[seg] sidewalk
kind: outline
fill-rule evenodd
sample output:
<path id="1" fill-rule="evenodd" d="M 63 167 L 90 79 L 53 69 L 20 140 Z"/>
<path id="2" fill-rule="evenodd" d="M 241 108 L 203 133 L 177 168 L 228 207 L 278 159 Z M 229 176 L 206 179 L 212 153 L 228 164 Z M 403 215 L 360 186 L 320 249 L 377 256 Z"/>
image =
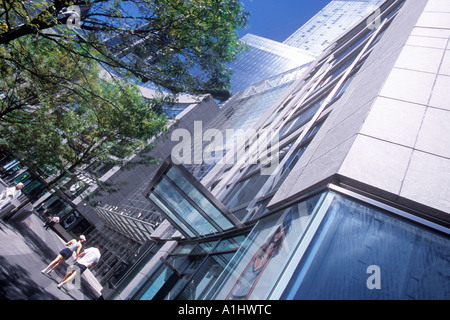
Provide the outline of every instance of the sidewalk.
<path id="1" fill-rule="evenodd" d="M 81 290 L 70 285 L 66 291 L 58 289 L 57 285 L 64 275 L 69 265 L 74 264 L 70 258 L 54 272 L 51 277 L 45 275 L 40 272 L 57 256 L 60 250 L 64 248 L 64 241 L 53 232 L 42 227 L 43 223 L 40 218 L 33 214 L 22 222 L 6 223 L 0 219 L 0 300 L 94 300 L 100 297 L 101 286 L 89 270 L 85 271 L 81 278 Z"/>

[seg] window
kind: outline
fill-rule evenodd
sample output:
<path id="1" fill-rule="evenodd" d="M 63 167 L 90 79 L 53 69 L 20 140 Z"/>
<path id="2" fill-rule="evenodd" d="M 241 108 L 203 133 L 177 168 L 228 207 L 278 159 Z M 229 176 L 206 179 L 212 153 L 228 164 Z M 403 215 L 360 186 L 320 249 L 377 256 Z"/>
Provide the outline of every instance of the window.
<path id="1" fill-rule="evenodd" d="M 287 133 L 291 133 L 295 131 L 295 130 L 299 128 L 312 118 L 321 106 L 325 99 L 325 97 L 323 97 L 317 102 L 316 102 L 311 106 L 302 111 L 300 114 L 294 114 L 290 120 L 284 125 L 280 131 L 279 136 L 282 137 Z"/>
<path id="2" fill-rule="evenodd" d="M 280 299 L 427 299 L 450 299 L 449 285 L 450 271 L 448 267 L 450 262 L 449 247 L 449 236 L 383 210 L 338 194 L 330 194 L 333 199 L 325 215 L 301 259 L 283 294 Z M 380 290 L 368 289 L 367 282 L 370 275 L 367 270 L 371 266 L 377 266 L 380 271 Z"/>
<path id="3" fill-rule="evenodd" d="M 220 211 L 204 196 L 177 170 L 175 168 L 171 168 L 167 173 L 167 177 L 169 177 L 184 193 L 198 205 L 202 211 L 206 213 L 217 223 L 218 223 L 221 229 L 225 230 L 233 227 L 232 223 L 224 217 Z"/>
<path id="4" fill-rule="evenodd" d="M 153 273 L 149 275 L 149 281 L 147 281 L 133 298 L 142 300 L 161 299 L 172 300 L 178 299 L 187 300 L 196 300 L 203 299 L 209 293 L 212 286 L 232 258 L 234 254 L 238 249 L 246 238 L 247 233 L 233 237 L 203 242 L 180 245 L 166 260 L 161 260 L 161 264 Z"/>
<path id="5" fill-rule="evenodd" d="M 237 252 L 218 278 L 214 285 L 209 291 L 209 295 L 205 296 L 205 299 L 252 299 L 264 299 L 272 287 L 281 269 L 285 265 L 295 246 L 301 238 L 314 214 L 316 205 L 323 195 L 318 194 L 281 211 L 260 220 L 258 222 L 242 244 Z"/>
<path id="6" fill-rule="evenodd" d="M 269 175 L 261 175 L 259 169 L 258 171 L 246 179 L 239 182 L 234 186 L 232 192 L 230 192 L 224 200 L 224 204 L 230 209 L 232 209 L 247 203 L 253 200 L 269 177 Z"/>

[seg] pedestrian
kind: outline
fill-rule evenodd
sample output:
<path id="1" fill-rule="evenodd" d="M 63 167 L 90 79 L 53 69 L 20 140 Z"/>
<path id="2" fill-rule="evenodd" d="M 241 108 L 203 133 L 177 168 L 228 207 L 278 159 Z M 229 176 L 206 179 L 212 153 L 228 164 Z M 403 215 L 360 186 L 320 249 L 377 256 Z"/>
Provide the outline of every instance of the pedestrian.
<path id="1" fill-rule="evenodd" d="M 73 239 L 66 243 L 65 244 L 66 248 L 62 249 L 54 260 L 44 269 L 40 272 L 49 274 L 52 272 L 58 267 L 65 261 L 70 258 L 73 254 L 73 252 L 76 252 L 76 257 L 75 255 L 74 261 L 81 253 L 82 245 L 86 240 L 85 236 L 81 234 L 77 239 Z"/>
<path id="2" fill-rule="evenodd" d="M 60 289 L 67 283 L 73 279 L 77 274 L 77 269 L 79 269 L 80 275 L 87 269 L 92 267 L 97 264 L 101 256 L 100 250 L 103 249 L 103 245 L 96 245 L 95 247 L 91 247 L 86 249 L 81 253 L 77 259 L 78 261 L 74 263 L 77 268 L 70 271 L 65 275 L 61 282 L 56 286 Z"/>
<path id="3" fill-rule="evenodd" d="M 44 201 L 39 207 L 37 210 L 37 211 L 41 213 L 39 214 L 43 217 L 47 217 L 46 216 L 49 210 L 48 207 Z"/>
<path id="4" fill-rule="evenodd" d="M 16 186 L 10 187 L 5 188 L 0 194 L 0 209 L 4 208 L 5 207 L 15 200 L 17 200 L 21 193 L 21 191 L 24 187 L 24 183 L 18 183 Z"/>
<path id="5" fill-rule="evenodd" d="M 60 219 L 56 214 L 51 217 L 51 218 L 46 221 L 43 227 L 47 230 L 54 225 L 58 223 L 59 223 Z"/>

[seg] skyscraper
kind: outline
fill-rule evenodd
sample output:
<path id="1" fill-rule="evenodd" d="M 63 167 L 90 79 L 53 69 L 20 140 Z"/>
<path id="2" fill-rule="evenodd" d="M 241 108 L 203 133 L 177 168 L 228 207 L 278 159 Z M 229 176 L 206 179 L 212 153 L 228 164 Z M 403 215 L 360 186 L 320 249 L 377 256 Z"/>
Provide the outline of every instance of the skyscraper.
<path id="1" fill-rule="evenodd" d="M 384 0 L 333 0 L 323 9 L 295 32 L 287 39 L 283 43 L 287 45 L 301 49 L 313 55 L 319 55 L 333 42 L 352 26 L 354 23 L 363 18 L 367 18 L 368 14 L 380 5 Z"/>
<path id="2" fill-rule="evenodd" d="M 445 1 L 433 0 L 385 0 L 374 17 L 380 21 L 375 26 L 363 20 L 334 42 L 330 48 L 316 59 L 300 79 L 296 80 L 260 118 L 253 128 L 274 128 L 279 134 L 279 143 L 266 150 L 279 161 L 270 175 L 261 174 L 268 165 L 266 154 L 261 154 L 256 163 L 249 163 L 246 157 L 238 158 L 235 163 L 218 163 L 199 181 L 181 166 L 167 159 L 145 191 L 145 195 L 180 233 L 160 236 L 159 241 L 119 288 L 106 297 L 112 299 L 448 299 L 448 246 L 450 239 L 450 206 L 446 196 L 449 186 L 448 138 L 445 132 L 435 129 L 448 126 L 449 119 L 445 87 L 448 73 L 450 29 L 450 8 Z M 204 205 L 213 203 L 218 218 L 232 214 L 238 222 L 218 228 L 204 228 L 201 235 L 188 232 L 206 220 L 214 227 L 215 210 L 209 217 Z M 256 155 L 257 146 L 244 146 L 248 155 Z M 173 174 L 183 172 L 183 180 Z"/>
<path id="3" fill-rule="evenodd" d="M 365 17 L 380 4 L 383 0 L 333 0 L 323 9 L 282 43 L 247 33 L 241 40 L 247 45 L 248 50 L 242 53 L 241 57 L 230 65 L 233 74 L 231 80 L 231 87 L 233 94 L 246 89 L 254 84 L 289 70 L 302 66 L 306 67 L 316 58 L 336 39 L 361 19 Z"/>
<path id="4" fill-rule="evenodd" d="M 247 48 L 236 61 L 230 64 L 230 68 L 232 72 L 231 83 L 232 92 L 235 93 L 246 90 L 252 85 L 277 75 L 302 66 L 305 68 L 315 59 L 315 55 L 310 54 L 303 50 L 278 42 L 250 34 L 248 34 L 240 39 L 246 44 Z"/>

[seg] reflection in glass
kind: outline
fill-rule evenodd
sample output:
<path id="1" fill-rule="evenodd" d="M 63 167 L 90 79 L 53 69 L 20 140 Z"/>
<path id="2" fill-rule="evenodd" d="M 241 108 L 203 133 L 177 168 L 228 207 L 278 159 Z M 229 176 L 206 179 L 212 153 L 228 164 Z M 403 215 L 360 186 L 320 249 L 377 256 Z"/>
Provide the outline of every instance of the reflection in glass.
<path id="1" fill-rule="evenodd" d="M 255 226 L 224 271 L 220 276 L 206 299 L 264 299 L 267 293 L 273 286 L 273 281 L 285 264 L 291 254 L 295 244 L 299 241 L 310 221 L 316 205 L 322 195 L 317 195 L 306 200 L 296 204 L 280 212 L 261 219 Z"/>
<path id="2" fill-rule="evenodd" d="M 186 232 L 190 237 L 194 237 L 196 235 L 177 217 L 179 216 L 174 215 L 171 210 L 156 197 L 152 192 L 149 196 L 149 197 L 158 207 L 159 208 L 164 211 L 164 212 L 176 225 L 182 227 L 184 232 Z"/>
<path id="3" fill-rule="evenodd" d="M 172 270 L 165 265 L 162 265 L 153 275 L 151 278 L 152 282 L 149 282 L 150 286 L 140 298 L 140 300 L 152 300 L 154 297 L 162 287 L 167 280 L 174 274 Z"/>
<path id="4" fill-rule="evenodd" d="M 209 234 L 218 230 L 212 226 L 187 200 L 164 179 L 163 178 L 154 191 L 154 192 L 166 202 L 170 207 L 170 208 L 186 221 L 189 225 L 195 228 L 198 233 L 203 234 Z"/>
<path id="5" fill-rule="evenodd" d="M 250 296 L 258 282 L 265 269 L 273 258 L 280 252 L 284 240 L 292 225 L 293 213 L 292 208 L 284 218 L 282 225 L 278 227 L 268 240 L 261 246 L 251 259 L 228 295 L 227 295 L 226 300 L 239 300 L 246 299 Z"/>
<path id="6" fill-rule="evenodd" d="M 204 299 L 210 290 L 212 285 L 217 279 L 230 260 L 233 256 L 233 253 L 227 253 L 229 254 L 214 255 L 210 256 L 204 261 L 199 269 L 197 269 L 195 274 L 190 280 L 184 287 L 182 291 L 177 295 L 177 300 L 199 300 Z"/>
<path id="7" fill-rule="evenodd" d="M 204 196 L 188 181 L 174 168 L 171 168 L 167 173 L 167 175 L 182 191 L 200 207 L 200 209 L 213 219 L 224 231 L 234 226 L 223 216 L 223 215 L 217 208 L 213 206 L 211 202 Z"/>
<path id="8" fill-rule="evenodd" d="M 449 300 L 450 259 L 449 236 L 442 234 L 374 207 L 340 196 L 336 195 L 311 243 L 302 258 L 281 299 L 441 299 Z M 380 268 L 381 290 L 369 289 L 367 283 L 370 274 L 366 271 L 372 264 Z"/>

